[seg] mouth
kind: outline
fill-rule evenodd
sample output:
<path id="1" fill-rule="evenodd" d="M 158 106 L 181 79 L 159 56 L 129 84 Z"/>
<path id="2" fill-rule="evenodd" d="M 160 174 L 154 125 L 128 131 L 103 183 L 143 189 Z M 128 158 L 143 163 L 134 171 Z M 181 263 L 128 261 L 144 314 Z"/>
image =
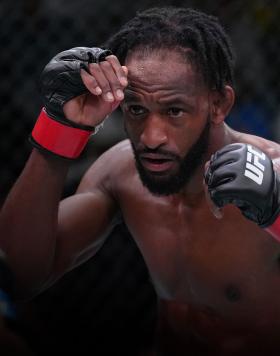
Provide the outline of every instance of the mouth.
<path id="1" fill-rule="evenodd" d="M 163 173 L 171 170 L 175 165 L 175 160 L 161 155 L 153 154 L 141 154 L 140 157 L 141 162 L 144 168 L 149 171 L 155 173 Z"/>

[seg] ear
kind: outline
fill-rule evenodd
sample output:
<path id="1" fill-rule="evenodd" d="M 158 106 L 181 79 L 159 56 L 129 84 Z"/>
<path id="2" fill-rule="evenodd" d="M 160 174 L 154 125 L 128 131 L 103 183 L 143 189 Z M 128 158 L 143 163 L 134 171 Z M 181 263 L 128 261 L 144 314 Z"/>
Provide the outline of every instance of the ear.
<path id="1" fill-rule="evenodd" d="M 223 122 L 229 113 L 230 112 L 235 100 L 235 93 L 232 87 L 228 85 L 226 85 L 223 91 L 224 92 L 218 92 L 217 90 L 213 90 L 210 95 L 211 95 L 212 113 L 211 118 L 211 122 L 215 124 L 219 124 Z"/>

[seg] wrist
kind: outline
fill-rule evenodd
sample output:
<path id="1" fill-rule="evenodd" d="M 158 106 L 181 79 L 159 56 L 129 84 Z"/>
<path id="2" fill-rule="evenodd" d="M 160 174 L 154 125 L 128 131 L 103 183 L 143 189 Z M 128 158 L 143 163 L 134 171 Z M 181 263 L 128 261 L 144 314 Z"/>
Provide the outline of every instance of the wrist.
<path id="1" fill-rule="evenodd" d="M 34 127 L 30 137 L 31 144 L 38 149 L 44 152 L 54 154 L 54 155 L 68 159 L 75 159 L 80 155 L 87 143 L 91 135 L 95 132 L 93 128 L 87 129 L 70 126 L 52 118 L 47 114 L 45 108 L 43 108 Z"/>

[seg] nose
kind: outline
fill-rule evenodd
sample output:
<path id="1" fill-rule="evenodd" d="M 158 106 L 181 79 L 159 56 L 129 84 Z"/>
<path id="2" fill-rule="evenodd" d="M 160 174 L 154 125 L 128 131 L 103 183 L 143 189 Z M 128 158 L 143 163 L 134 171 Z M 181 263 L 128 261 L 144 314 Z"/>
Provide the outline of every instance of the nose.
<path id="1" fill-rule="evenodd" d="M 163 118 L 162 118 L 158 115 L 150 115 L 150 116 L 146 118 L 144 126 L 141 135 L 140 140 L 143 145 L 151 149 L 154 149 L 165 144 L 167 141 L 168 136 L 167 133 L 167 128 L 166 123 Z"/>

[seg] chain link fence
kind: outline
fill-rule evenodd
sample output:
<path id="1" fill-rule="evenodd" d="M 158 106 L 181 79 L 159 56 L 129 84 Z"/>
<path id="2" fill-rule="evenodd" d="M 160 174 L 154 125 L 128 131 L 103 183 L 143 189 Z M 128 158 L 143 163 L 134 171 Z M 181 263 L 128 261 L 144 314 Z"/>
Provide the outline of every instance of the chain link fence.
<path id="1" fill-rule="evenodd" d="M 151 341 L 156 317 L 156 298 L 143 259 L 125 226 L 120 223 L 97 256 L 68 274 L 47 291 L 29 303 L 19 306 L 21 328 L 32 349 L 39 355 L 46 355 L 57 350 L 68 353 L 99 355 L 110 354 L 108 350 L 114 350 L 114 354 L 137 354 L 130 349 L 139 350 Z M 31 150 L 27 139 L 42 105 L 38 92 L 37 81 L 43 67 L 57 52 L 76 46 L 98 46 L 139 10 L 152 6 L 161 5 L 160 1 L 129 2 L 125 0 L 114 1 L 66 0 L 2 0 L 0 4 L 0 41 L 1 45 L 0 68 L 0 151 L 2 160 L 0 178 L 2 202 L 20 173 Z M 280 28 L 279 22 L 280 4 L 274 1 L 257 1 L 245 2 L 240 0 L 230 1 L 175 1 L 164 1 L 164 5 L 191 6 L 219 16 L 231 37 L 237 53 L 237 101 L 228 122 L 232 127 L 278 141 L 280 137 L 279 117 L 279 84 L 280 58 L 279 54 Z M 64 197 L 74 192 L 81 176 L 98 155 L 124 137 L 120 112 L 116 112 L 105 123 L 104 128 L 90 143 L 80 160 L 73 164 L 66 181 Z"/>

